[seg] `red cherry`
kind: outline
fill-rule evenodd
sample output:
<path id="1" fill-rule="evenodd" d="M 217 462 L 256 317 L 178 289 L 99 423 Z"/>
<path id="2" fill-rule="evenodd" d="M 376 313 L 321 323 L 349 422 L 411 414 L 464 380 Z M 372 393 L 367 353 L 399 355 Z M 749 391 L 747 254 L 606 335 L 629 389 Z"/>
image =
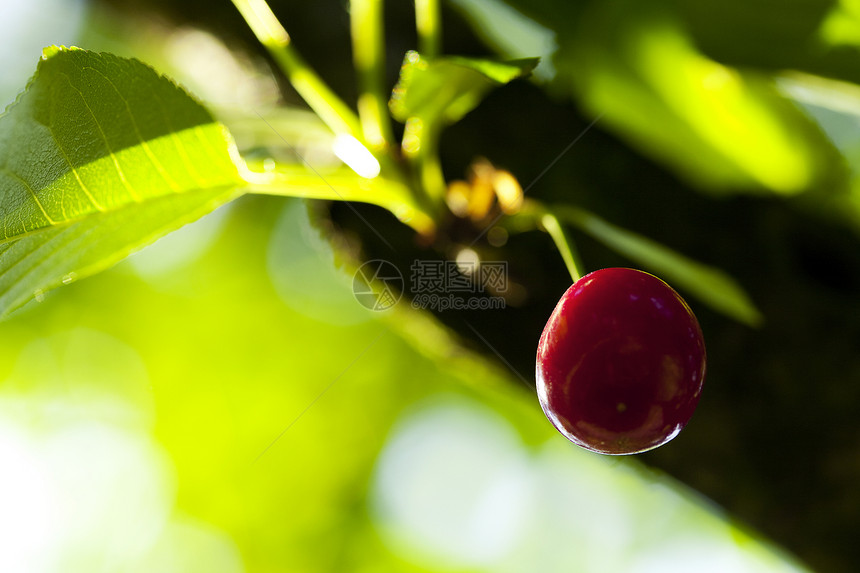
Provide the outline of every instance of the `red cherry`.
<path id="1" fill-rule="evenodd" d="M 638 453 L 663 445 L 677 435 L 690 419 L 700 398 L 706 367 L 706 353 L 702 333 L 694 314 L 682 298 L 662 280 L 645 272 L 623 268 L 609 268 L 596 271 L 581 278 L 564 293 L 545 326 L 538 347 L 536 365 L 537 390 L 542 409 L 554 426 L 572 442 L 594 452 L 617 455 Z"/>

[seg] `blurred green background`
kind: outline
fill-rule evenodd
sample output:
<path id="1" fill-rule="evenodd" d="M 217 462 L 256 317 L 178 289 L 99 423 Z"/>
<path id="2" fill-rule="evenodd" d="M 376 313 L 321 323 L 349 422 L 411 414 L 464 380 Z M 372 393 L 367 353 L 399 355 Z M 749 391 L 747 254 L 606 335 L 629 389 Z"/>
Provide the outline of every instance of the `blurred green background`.
<path id="1" fill-rule="evenodd" d="M 25 307 L 0 327 L 0 571 L 258 572 L 351 571 L 531 572 L 788 571 L 818 570 L 855 571 L 860 561 L 855 539 L 860 527 L 860 261 L 856 174 L 858 110 L 856 48 L 860 40 L 860 12 L 854 2 L 575 2 L 510 2 L 456 0 L 444 10 L 446 53 L 545 57 L 533 83 L 518 82 L 498 91 L 442 138 L 445 175 L 458 179 L 479 154 L 514 173 L 536 198 L 582 205 L 610 220 L 731 273 L 751 294 L 766 320 L 758 330 L 737 324 L 690 299 L 704 329 L 710 360 L 706 391 L 691 425 L 669 445 L 631 460 L 590 455 L 569 444 L 547 424 L 530 389 L 537 335 L 570 278 L 547 237 L 536 233 L 513 237 L 503 246 L 477 245 L 486 260 L 507 260 L 522 296 L 503 311 L 429 315 L 410 312 L 403 301 L 392 313 L 371 313 L 354 302 L 345 254 L 391 259 L 404 268 L 414 259 L 446 256 L 475 237 L 457 226 L 433 249 L 415 244 L 409 230 L 375 207 L 360 210 L 398 249 L 392 254 L 347 207 L 247 196 L 146 249 L 102 275 L 64 287 Z M 183 82 L 227 122 L 243 149 L 289 154 L 253 118 L 260 109 L 314 162 L 331 161 L 318 125 L 267 62 L 230 2 L 0 2 L 0 100 L 8 103 L 25 84 L 44 45 L 66 43 L 140 58 Z M 304 55 L 348 101 L 355 96 L 345 3 L 326 1 L 272 3 Z M 415 46 L 411 2 L 388 2 L 389 83 L 393 86 L 403 52 Z M 585 236 L 575 238 L 588 269 L 632 264 Z M 544 175 L 545 168 L 600 113 L 602 119 Z"/>

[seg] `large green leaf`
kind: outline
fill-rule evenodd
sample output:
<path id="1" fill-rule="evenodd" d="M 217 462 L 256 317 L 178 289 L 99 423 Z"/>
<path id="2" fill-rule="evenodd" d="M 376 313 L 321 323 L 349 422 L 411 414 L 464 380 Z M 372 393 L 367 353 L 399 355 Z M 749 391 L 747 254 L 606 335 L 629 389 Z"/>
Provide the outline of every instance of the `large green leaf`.
<path id="1" fill-rule="evenodd" d="M 568 2 L 561 0 L 505 0 L 555 33 L 557 47 L 552 61 L 556 70 L 555 90 L 571 92 L 591 115 L 603 117 L 600 124 L 696 185 L 710 189 L 774 192 L 785 195 L 799 194 L 823 183 L 844 183 L 838 154 L 815 126 L 773 86 L 772 69 L 790 66 L 833 69 L 838 63 L 823 57 L 828 50 L 815 39 L 818 23 L 832 1 L 811 0 L 780 5 L 779 17 L 774 17 L 774 3 L 765 1 L 669 0 L 638 2 L 631 0 Z M 511 36 L 533 37 L 535 20 L 509 18 Z M 476 4 L 486 8 L 496 2 L 487 0 L 457 3 L 475 22 L 479 12 Z M 495 39 L 495 46 L 507 54 L 506 43 Z"/>
<path id="2" fill-rule="evenodd" d="M 35 74 L 25 90 L 0 118 L 0 315 L 6 314 L 40 293 L 63 282 L 99 271 L 162 235 L 198 217 L 230 198 L 242 181 L 231 156 L 232 142 L 225 128 L 214 120 L 207 110 L 173 82 L 138 61 L 72 48 L 46 48 Z"/>
<path id="3" fill-rule="evenodd" d="M 668 164 L 689 180 L 705 186 L 768 190 L 783 194 L 799 194 L 833 173 L 836 154 L 831 145 L 811 123 L 776 91 L 771 80 L 762 74 L 734 69 L 702 55 L 679 20 L 672 14 L 624 0 L 593 6 L 563 56 L 574 88 L 591 113 L 604 113 L 604 122 L 648 154 Z"/>
<path id="4" fill-rule="evenodd" d="M 395 118 L 402 121 L 415 117 L 433 126 L 437 122 L 454 123 L 474 108 L 490 90 L 529 73 L 538 63 L 537 58 L 505 62 L 457 57 L 448 57 L 430 60 L 413 51 L 408 53 L 401 69 L 401 76 L 392 96 L 390 108 Z"/>
<path id="5" fill-rule="evenodd" d="M 7 314 L 33 298 L 39 300 L 47 290 L 96 273 L 111 266 L 139 248 L 209 212 L 232 197 L 232 193 L 221 187 L 159 197 L 139 204 L 134 208 L 117 209 L 98 216 L 88 217 L 66 225 L 57 225 L 0 245 L 0 316 Z"/>

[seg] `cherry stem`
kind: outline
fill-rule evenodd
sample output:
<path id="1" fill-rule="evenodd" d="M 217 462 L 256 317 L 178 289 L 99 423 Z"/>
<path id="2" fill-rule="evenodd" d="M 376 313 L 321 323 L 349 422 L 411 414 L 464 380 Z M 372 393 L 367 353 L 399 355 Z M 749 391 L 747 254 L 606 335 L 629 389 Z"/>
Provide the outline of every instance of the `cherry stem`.
<path id="1" fill-rule="evenodd" d="M 578 281 L 582 276 L 580 269 L 581 265 L 577 262 L 579 258 L 572 239 L 555 215 L 549 212 L 545 212 L 540 218 L 540 223 L 543 228 L 552 238 L 562 257 L 574 283 Z"/>
<path id="2" fill-rule="evenodd" d="M 418 35 L 419 47 L 419 53 L 426 58 L 434 58 L 438 56 L 441 51 L 441 15 L 440 4 L 438 0 L 415 0 L 416 22 L 416 26 Z"/>
<path id="3" fill-rule="evenodd" d="M 388 91 L 385 84 L 384 0 L 350 0 L 350 18 L 354 65 L 358 76 L 359 94 L 357 104 L 363 137 L 363 141 L 380 163 L 383 172 L 387 177 L 396 179 L 405 184 L 406 178 L 391 154 L 394 137 L 388 105 Z M 424 211 L 433 211 L 432 206 L 433 202 L 428 200 L 421 186 L 409 185 L 409 190 L 413 195 L 414 203 L 421 204 Z"/>
<path id="4" fill-rule="evenodd" d="M 294 88 L 321 119 L 336 133 L 347 133 L 360 140 L 364 140 L 359 119 L 356 115 L 328 86 L 304 60 L 292 45 L 290 36 L 264 0 L 232 0 L 234 4 L 258 39 L 268 51 L 285 74 Z"/>
<path id="5" fill-rule="evenodd" d="M 431 211 L 438 216 L 443 204 L 447 186 L 439 158 L 438 145 L 441 126 L 427 124 L 418 118 L 411 118 L 406 122 L 402 146 L 403 155 L 412 165 L 417 177 L 416 185 L 422 190 Z M 441 9 L 439 0 L 415 0 L 415 18 L 418 41 L 418 52 L 423 59 L 432 60 L 440 56 L 442 46 L 442 32 Z"/>
<path id="6" fill-rule="evenodd" d="M 385 86 L 385 42 L 383 20 L 384 0 L 350 0 L 350 17 L 354 64 L 357 72 L 360 93 L 357 104 L 364 138 L 374 152 L 386 152 L 393 138 L 392 129 L 387 103 L 387 94 Z"/>
<path id="7" fill-rule="evenodd" d="M 532 230 L 537 228 L 546 232 L 551 237 L 563 259 L 573 282 L 577 282 L 582 276 L 583 265 L 575 247 L 575 243 L 561 222 L 555 210 L 534 199 L 526 198 L 518 212 L 507 218 L 506 228 L 515 233 Z"/>
<path id="8" fill-rule="evenodd" d="M 426 236 L 431 236 L 435 229 L 435 222 L 429 213 L 433 212 L 429 201 L 421 190 L 407 184 L 405 175 L 390 153 L 393 138 L 385 91 L 384 63 L 383 0 L 352 0 L 351 7 L 353 43 L 361 93 L 358 103 L 359 116 L 340 99 L 304 60 L 292 45 L 290 37 L 265 0 L 232 0 L 234 4 L 258 39 L 269 52 L 299 94 L 320 118 L 334 133 L 352 136 L 372 153 L 379 163 L 384 184 L 373 184 L 368 180 L 360 181 L 346 177 L 337 189 L 319 175 L 311 191 L 303 191 L 297 183 L 315 181 L 312 177 L 303 177 L 294 170 L 289 170 L 293 180 L 287 180 L 284 173 L 271 173 L 243 167 L 243 173 L 252 191 L 292 196 L 361 201 L 379 205 L 393 212 L 398 218 Z"/>

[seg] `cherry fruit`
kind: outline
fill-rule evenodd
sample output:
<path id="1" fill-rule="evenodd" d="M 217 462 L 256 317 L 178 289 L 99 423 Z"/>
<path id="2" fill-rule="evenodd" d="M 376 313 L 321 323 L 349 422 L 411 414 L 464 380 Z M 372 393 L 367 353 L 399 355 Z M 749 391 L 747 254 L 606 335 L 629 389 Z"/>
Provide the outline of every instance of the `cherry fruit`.
<path id="1" fill-rule="evenodd" d="M 572 442 L 591 451 L 614 455 L 640 453 L 664 444 L 676 436 L 691 418 L 700 396 L 706 368 L 706 353 L 702 333 L 696 317 L 682 298 L 662 280 L 645 272 L 623 268 L 609 268 L 593 272 L 581 278 L 564 293 L 545 326 L 538 347 L 536 365 L 537 390 L 542 409 L 554 426 Z"/>

